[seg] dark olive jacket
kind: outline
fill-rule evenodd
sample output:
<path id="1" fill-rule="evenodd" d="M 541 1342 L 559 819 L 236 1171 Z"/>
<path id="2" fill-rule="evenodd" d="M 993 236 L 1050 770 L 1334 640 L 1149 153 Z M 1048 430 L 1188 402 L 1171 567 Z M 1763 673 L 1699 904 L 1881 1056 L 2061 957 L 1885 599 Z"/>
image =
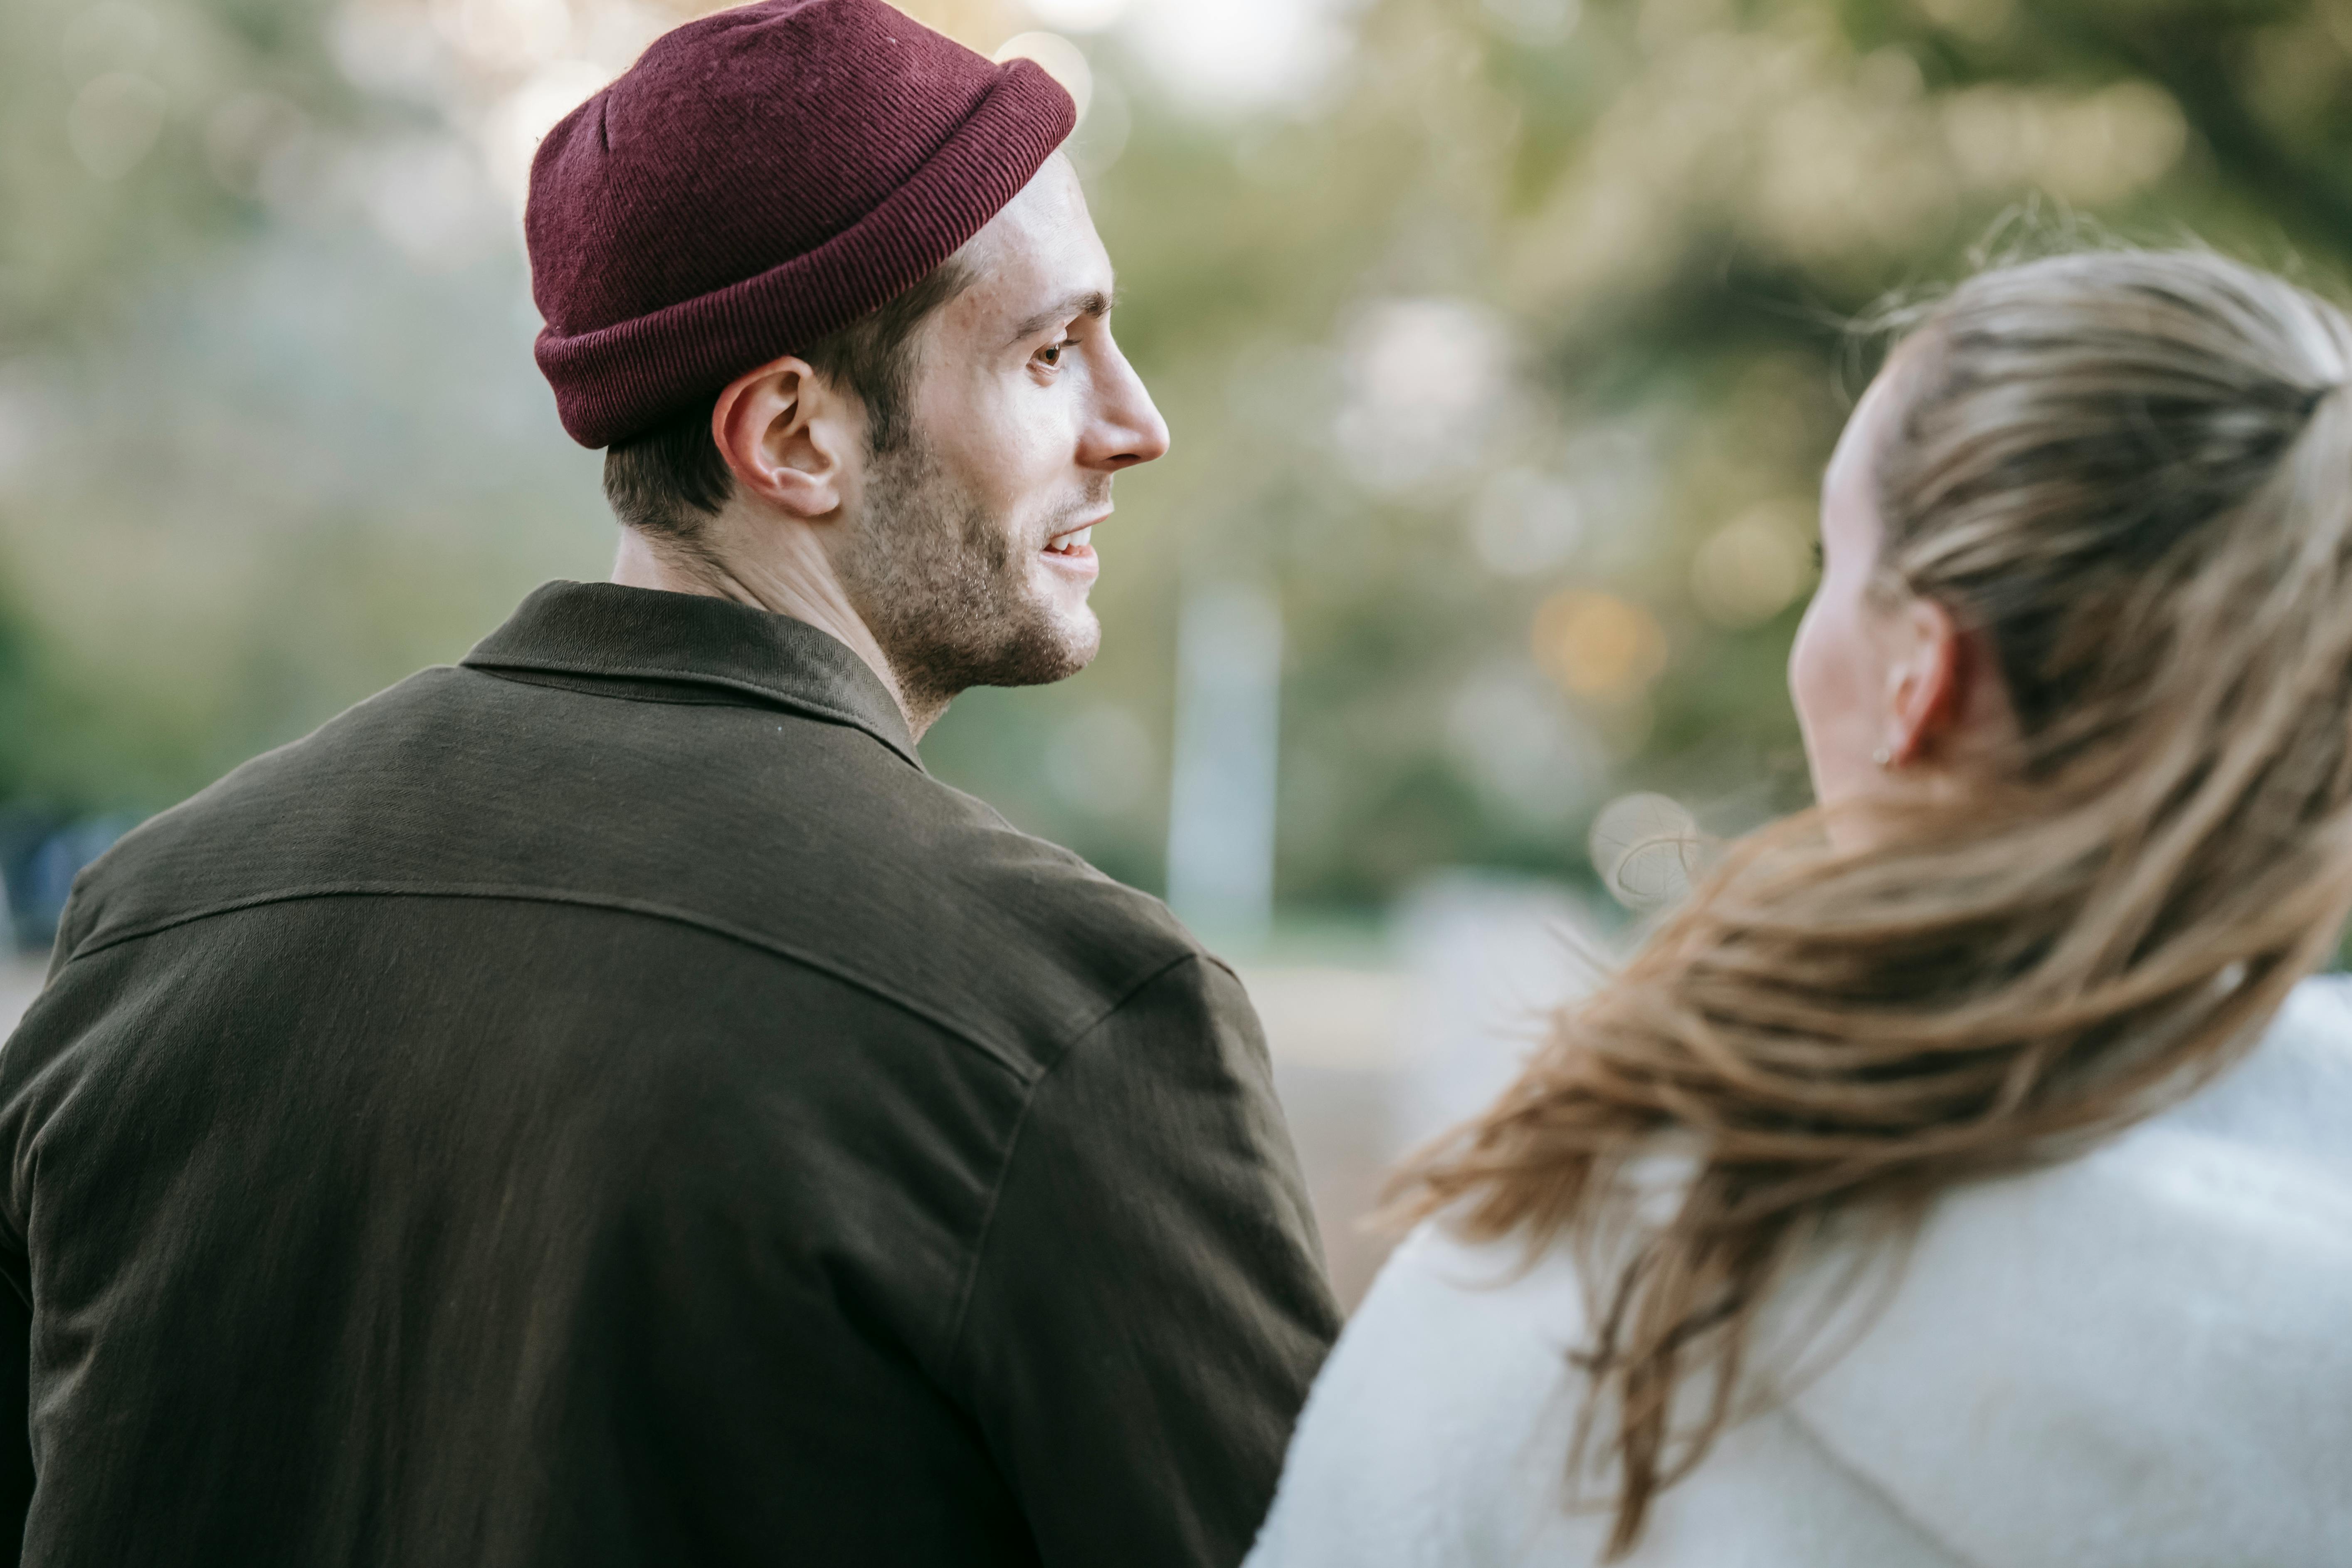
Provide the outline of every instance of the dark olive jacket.
<path id="1" fill-rule="evenodd" d="M 0 1347 L 30 1436 L 0 1455 L 30 1565 L 1220 1565 L 1239 1561 L 1269 1500 L 1292 1421 L 1337 1325 L 1307 1205 L 1243 988 L 1162 910 L 927 775 L 887 690 L 843 645 L 802 624 L 713 599 L 564 583 L 543 588 L 459 667 L 425 670 L 142 826 L 84 876 L 65 920 L 49 984 L 0 1058 Z"/>

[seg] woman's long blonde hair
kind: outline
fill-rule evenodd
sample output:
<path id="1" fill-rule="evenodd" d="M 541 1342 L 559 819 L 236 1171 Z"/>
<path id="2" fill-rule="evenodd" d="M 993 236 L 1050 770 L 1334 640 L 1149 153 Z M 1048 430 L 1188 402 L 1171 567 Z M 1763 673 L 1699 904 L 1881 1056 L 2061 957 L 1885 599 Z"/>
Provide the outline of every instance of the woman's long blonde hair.
<path id="1" fill-rule="evenodd" d="M 2206 254 L 2116 251 L 2048 258 L 1979 274 L 1927 314 L 1892 363 L 1898 397 L 1875 466 L 1884 537 L 1873 593 L 1933 599 L 1989 646 L 2022 731 L 2022 749 L 1964 805 L 1916 800 L 1839 848 L 1815 811 L 1753 836 L 1594 995 L 1566 1011 L 1517 1082 L 1487 1113 L 1415 1161 L 1402 1179 L 1407 1213 L 1444 1215 L 1473 1237 L 1575 1246 L 1595 1278 L 1585 1415 L 1570 1471 L 1612 1478 L 1615 1558 L 1634 1545 L 1657 1491 L 1690 1471 L 1738 1408 L 1759 1304 L 1834 1225 L 1899 1240 L 1939 1191 L 2061 1155 L 2179 1100 L 2247 1049 L 2295 981 L 2325 961 L 2352 904 L 2352 326 L 2337 310 L 2281 279 Z M 1632 1163 L 1664 1144 L 1687 1152 L 1694 1173 L 1661 1212 L 1634 1201 Z"/>

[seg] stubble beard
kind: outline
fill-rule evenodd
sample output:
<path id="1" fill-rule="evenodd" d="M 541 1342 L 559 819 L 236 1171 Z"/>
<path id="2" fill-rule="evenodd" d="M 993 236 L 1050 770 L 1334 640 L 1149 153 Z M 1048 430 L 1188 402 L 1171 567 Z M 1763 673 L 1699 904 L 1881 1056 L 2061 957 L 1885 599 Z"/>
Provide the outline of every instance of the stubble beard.
<path id="1" fill-rule="evenodd" d="M 853 542 L 837 569 L 844 586 L 889 664 L 909 710 L 935 712 L 974 686 L 1017 687 L 1057 682 L 1083 669 L 1099 647 L 1099 626 L 1089 609 L 1065 616 L 1033 587 L 1031 557 L 1046 538 L 1029 539 L 975 499 L 949 473 L 919 435 L 875 455 Z"/>

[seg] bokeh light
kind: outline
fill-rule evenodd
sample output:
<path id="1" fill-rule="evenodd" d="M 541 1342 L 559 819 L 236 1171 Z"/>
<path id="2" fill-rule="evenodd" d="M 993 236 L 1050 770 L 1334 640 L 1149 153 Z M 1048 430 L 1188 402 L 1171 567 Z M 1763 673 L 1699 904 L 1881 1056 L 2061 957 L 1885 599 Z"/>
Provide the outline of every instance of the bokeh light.
<path id="1" fill-rule="evenodd" d="M 1608 890 L 1629 908 L 1644 910 L 1664 907 L 1685 896 L 1701 861 L 1701 842 L 1695 816 L 1678 802 L 1662 794 L 1642 792 L 1622 796 L 1597 812 L 1589 839 L 1591 860 Z"/>
<path id="2" fill-rule="evenodd" d="M 1692 558 L 1691 588 L 1694 603 L 1707 618 L 1727 628 L 1741 629 L 1772 619 L 1807 591 L 1813 576 L 1809 510 L 1799 502 L 1782 502 L 1754 507 L 1711 533 Z"/>
<path id="3" fill-rule="evenodd" d="M 1608 594 L 1586 590 L 1566 590 L 1547 599 L 1538 610 L 1533 626 L 1533 647 L 1538 663 L 1568 692 L 1606 702 L 1622 701 L 1639 695 L 1664 671 L 1669 650 L 1667 637 L 1654 615 L 1641 605 Z"/>
<path id="4" fill-rule="evenodd" d="M 146 76 L 132 71 L 110 71 L 90 80 L 75 97 L 68 116 L 68 133 L 74 153 L 91 174 L 103 181 L 117 181 L 135 168 L 155 145 L 165 122 L 169 97 L 162 86 Z"/>
<path id="5" fill-rule="evenodd" d="M 1097 33 L 1117 24 L 1130 12 L 1130 0 L 1024 0 L 1029 11 L 1045 28 L 1061 33 Z"/>
<path id="6" fill-rule="evenodd" d="M 1080 122 L 1087 119 L 1094 100 L 1094 74 L 1084 50 L 1069 39 L 1053 32 L 1033 31 L 1016 35 L 998 47 L 992 58 L 1001 62 L 1017 58 L 1030 59 L 1046 70 L 1073 98 Z"/>

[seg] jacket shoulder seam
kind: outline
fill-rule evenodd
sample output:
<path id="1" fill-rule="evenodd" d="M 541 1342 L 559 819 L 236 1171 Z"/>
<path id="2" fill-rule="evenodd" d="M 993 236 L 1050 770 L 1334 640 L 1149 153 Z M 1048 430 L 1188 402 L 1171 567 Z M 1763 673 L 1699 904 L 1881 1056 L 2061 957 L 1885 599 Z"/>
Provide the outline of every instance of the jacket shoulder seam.
<path id="1" fill-rule="evenodd" d="M 685 909 L 651 900 L 572 889 L 508 884 L 438 884 L 349 883 L 286 888 L 183 910 L 113 931 L 95 931 L 81 940 L 58 967 L 59 972 L 79 959 L 192 923 L 274 904 L 329 899 L 410 898 L 537 903 L 603 910 L 703 931 L 834 979 L 941 1030 L 987 1058 L 1028 1087 L 1048 1070 L 1027 1063 L 976 1035 L 947 1014 L 905 995 L 885 983 L 766 934 Z M 1068 1035 L 1074 1042 L 1096 1027 L 1124 999 Z"/>
<path id="2" fill-rule="evenodd" d="M 1059 1067 L 1076 1054 L 1078 1047 L 1123 1010 L 1135 997 L 1185 964 L 1199 963 L 1203 955 L 1195 952 L 1180 952 L 1137 981 L 1083 1027 L 1074 1030 L 1050 1062 L 1025 1084 L 1022 1101 L 993 1174 L 979 1226 L 974 1233 L 971 1256 L 948 1328 L 943 1365 L 952 1367 L 960 1355 L 964 1329 L 1000 1206 L 1002 1194 L 1040 1089 Z"/>

